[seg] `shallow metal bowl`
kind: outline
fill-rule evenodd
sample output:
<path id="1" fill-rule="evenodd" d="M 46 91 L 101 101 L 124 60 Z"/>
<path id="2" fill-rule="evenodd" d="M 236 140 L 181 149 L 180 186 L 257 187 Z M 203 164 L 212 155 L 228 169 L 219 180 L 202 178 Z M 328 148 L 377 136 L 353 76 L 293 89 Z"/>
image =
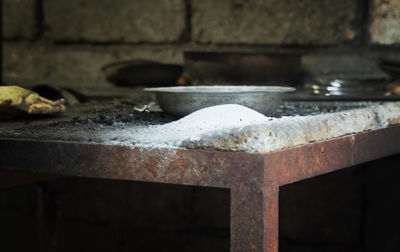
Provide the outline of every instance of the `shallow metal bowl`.
<path id="1" fill-rule="evenodd" d="M 184 116 L 202 108 L 224 104 L 237 104 L 245 106 L 266 115 L 274 111 L 282 102 L 283 96 L 287 93 L 295 91 L 296 88 L 279 86 L 180 86 L 176 87 L 145 88 L 144 91 L 153 92 L 161 108 L 164 112 L 179 116 Z"/>

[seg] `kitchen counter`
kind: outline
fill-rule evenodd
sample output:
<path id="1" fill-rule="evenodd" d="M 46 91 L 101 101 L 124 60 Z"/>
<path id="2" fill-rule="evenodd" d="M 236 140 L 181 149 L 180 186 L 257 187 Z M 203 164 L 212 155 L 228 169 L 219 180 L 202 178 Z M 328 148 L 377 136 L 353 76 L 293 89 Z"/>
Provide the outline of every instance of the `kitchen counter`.
<path id="1" fill-rule="evenodd" d="M 231 190 L 231 251 L 265 251 L 272 252 L 278 250 L 278 204 L 280 186 L 400 152 L 400 103 L 366 103 L 322 106 L 285 104 L 279 113 L 266 118 L 238 107 L 236 113 L 230 114 L 228 123 L 221 125 L 217 118 L 209 117 L 209 124 L 205 123 L 202 128 L 198 128 L 193 120 L 175 118 L 161 113 L 145 113 L 132 110 L 132 104 L 116 103 L 103 106 L 86 104 L 71 109 L 63 116 L 51 118 L 17 119 L 0 122 L 0 169 L 4 172 L 24 172 L 23 182 L 29 181 L 25 173 L 32 173 L 32 181 L 56 176 L 73 176 L 127 180 L 227 188 Z M 203 112 L 189 118 L 204 118 L 209 111 Z M 180 133 L 166 131 L 176 128 Z M 159 136 L 163 136 L 163 140 L 159 142 Z M 223 109 L 218 113 L 226 114 Z"/>

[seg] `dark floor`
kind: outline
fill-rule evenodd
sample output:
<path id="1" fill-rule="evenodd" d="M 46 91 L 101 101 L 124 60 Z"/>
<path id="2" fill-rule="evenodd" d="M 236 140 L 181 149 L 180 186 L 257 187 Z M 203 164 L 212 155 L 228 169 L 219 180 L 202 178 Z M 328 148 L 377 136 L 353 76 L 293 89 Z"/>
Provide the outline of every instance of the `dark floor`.
<path id="1" fill-rule="evenodd" d="M 0 237 L 1 251 L 138 251 L 229 251 L 229 191 L 224 189 L 205 188 L 122 181 L 76 178 L 65 178 L 35 184 L 2 189 L 0 193 Z M 400 203 L 400 154 L 389 158 L 383 159 L 282 187 L 280 191 L 280 251 L 288 252 L 297 251 L 323 252 L 330 251 L 400 251 Z"/>

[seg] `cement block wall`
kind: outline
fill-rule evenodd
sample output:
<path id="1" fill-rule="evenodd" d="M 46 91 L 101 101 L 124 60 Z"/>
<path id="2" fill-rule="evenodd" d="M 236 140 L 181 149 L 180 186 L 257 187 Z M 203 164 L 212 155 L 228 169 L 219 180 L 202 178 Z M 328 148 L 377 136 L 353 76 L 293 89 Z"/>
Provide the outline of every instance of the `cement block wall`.
<path id="1" fill-rule="evenodd" d="M 285 0 L 281 1 L 269 0 L 155 0 L 151 1 L 107 0 L 92 1 L 76 0 L 69 1 L 53 0 L 2 0 L 3 54 L 2 58 L 3 82 L 18 84 L 46 84 L 67 86 L 79 89 L 109 89 L 114 86 L 106 82 L 100 67 L 112 62 L 135 59 L 146 59 L 169 63 L 183 63 L 183 51 L 190 50 L 276 52 L 290 52 L 306 54 L 329 51 L 346 53 L 351 52 L 366 54 L 370 57 L 397 57 L 400 40 L 400 5 L 397 0 Z"/>

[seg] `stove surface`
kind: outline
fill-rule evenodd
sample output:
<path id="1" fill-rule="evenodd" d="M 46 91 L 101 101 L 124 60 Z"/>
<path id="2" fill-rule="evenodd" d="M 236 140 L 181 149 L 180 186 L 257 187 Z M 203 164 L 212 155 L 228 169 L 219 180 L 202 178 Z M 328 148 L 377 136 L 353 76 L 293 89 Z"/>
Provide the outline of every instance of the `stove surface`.
<path id="1" fill-rule="evenodd" d="M 133 108 L 137 105 L 126 101 L 114 101 L 107 102 L 95 102 L 83 104 L 68 108 L 66 113 L 57 117 L 34 117 L 13 119 L 0 122 L 0 138 L 9 138 L 66 141 L 137 146 L 143 146 L 153 148 L 205 148 L 234 151 L 263 152 L 304 144 L 311 142 L 388 126 L 398 122 L 400 118 L 400 103 L 368 102 L 322 102 L 290 101 L 281 106 L 262 123 L 257 123 L 243 127 L 226 127 L 214 130 L 210 129 L 198 129 L 195 122 L 180 127 L 176 117 L 160 112 L 140 112 Z M 175 134 L 177 131 L 193 132 L 193 134 Z"/>

